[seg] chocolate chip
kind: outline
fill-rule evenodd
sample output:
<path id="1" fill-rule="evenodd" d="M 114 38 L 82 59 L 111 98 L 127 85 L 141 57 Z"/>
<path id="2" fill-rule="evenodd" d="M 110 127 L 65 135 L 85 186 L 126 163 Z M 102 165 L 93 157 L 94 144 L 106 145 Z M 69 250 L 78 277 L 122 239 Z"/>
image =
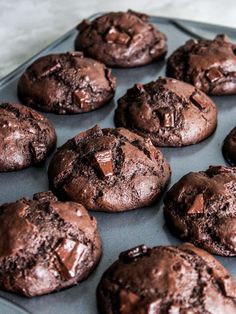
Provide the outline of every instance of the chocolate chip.
<path id="1" fill-rule="evenodd" d="M 190 100 L 198 109 L 202 110 L 206 108 L 207 104 L 205 104 L 203 97 L 198 91 L 196 91 L 190 96 Z"/>
<path id="2" fill-rule="evenodd" d="M 142 256 L 147 255 L 150 249 L 145 245 L 141 245 L 136 247 L 135 247 L 129 250 L 122 252 L 119 256 L 119 260 L 122 260 L 124 262 L 129 262 L 133 260 L 138 257 Z"/>
<path id="3" fill-rule="evenodd" d="M 33 160 L 37 162 L 38 160 L 42 160 L 44 157 L 46 153 L 47 149 L 45 143 L 33 142 L 32 141 L 29 145 L 29 149 L 32 155 Z"/>
<path id="4" fill-rule="evenodd" d="M 112 152 L 111 150 L 107 150 L 105 151 L 97 152 L 94 156 L 95 166 L 98 167 L 99 170 L 101 174 L 105 177 L 112 176 L 113 174 L 112 154 Z"/>
<path id="5" fill-rule="evenodd" d="M 218 80 L 219 78 L 223 77 L 223 74 L 218 70 L 220 69 L 215 68 L 211 68 L 210 70 L 206 72 L 206 76 L 210 82 L 214 82 Z"/>
<path id="6" fill-rule="evenodd" d="M 164 113 L 163 126 L 168 128 L 170 127 L 174 127 L 175 125 L 174 117 L 174 113 L 172 112 L 167 112 L 169 113 Z"/>
<path id="7" fill-rule="evenodd" d="M 153 144 L 150 138 L 146 138 L 145 140 L 145 144 L 147 145 L 149 150 L 151 154 L 154 158 L 158 158 L 158 152 L 154 145 Z"/>
<path id="8" fill-rule="evenodd" d="M 86 250 L 86 246 L 81 243 L 73 241 L 73 240 L 66 238 L 65 238 L 55 251 L 56 254 L 62 266 L 60 270 L 61 272 L 67 279 L 75 277 L 77 274 L 77 266 L 79 262 L 79 261 L 83 256 Z"/>
<path id="9" fill-rule="evenodd" d="M 187 213 L 190 214 L 200 214 L 204 212 L 204 199 L 203 194 L 198 194 L 195 198 L 193 203 L 191 207 L 188 209 Z"/>
<path id="10" fill-rule="evenodd" d="M 83 140 L 88 137 L 92 136 L 93 135 L 97 137 L 99 137 L 103 135 L 102 129 L 101 129 L 99 125 L 95 125 L 94 127 L 86 131 L 80 133 L 76 135 L 73 139 L 74 144 L 77 145 Z"/>
<path id="11" fill-rule="evenodd" d="M 105 37 L 106 42 L 109 43 L 116 43 L 125 45 L 129 42 L 130 38 L 131 37 L 127 34 L 123 32 L 118 31 L 115 27 L 112 26 L 107 33 Z"/>
<path id="12" fill-rule="evenodd" d="M 42 73 L 40 74 L 39 74 L 38 78 L 43 78 L 50 75 L 51 74 L 52 74 L 59 71 L 62 67 L 60 63 L 55 61 L 56 62 L 52 62 L 49 66 L 44 68 Z"/>
<path id="13" fill-rule="evenodd" d="M 175 126 L 175 116 L 173 111 L 168 111 L 168 109 L 164 108 L 156 111 L 161 123 L 161 125 L 162 127 L 171 128 Z"/>
<path id="14" fill-rule="evenodd" d="M 79 105 L 81 109 L 84 109 L 89 106 L 90 95 L 83 90 L 81 89 L 74 91 L 73 94 L 73 98 L 75 102 Z"/>

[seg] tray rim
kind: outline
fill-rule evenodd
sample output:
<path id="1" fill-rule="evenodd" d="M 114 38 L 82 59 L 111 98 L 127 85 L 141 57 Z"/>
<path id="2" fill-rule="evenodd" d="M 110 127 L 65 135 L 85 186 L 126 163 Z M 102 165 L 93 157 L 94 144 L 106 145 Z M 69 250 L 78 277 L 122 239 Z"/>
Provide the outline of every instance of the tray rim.
<path id="1" fill-rule="evenodd" d="M 224 32 L 230 31 L 236 33 L 236 28 L 217 24 L 190 20 L 188 19 L 176 18 L 152 15 L 149 15 L 150 19 L 150 22 L 169 23 L 180 29 L 184 32 L 186 32 L 194 37 L 201 37 L 193 32 L 187 28 L 185 24 L 192 24 L 192 26 L 197 26 L 215 28 L 220 28 Z M 31 63 L 42 54 L 46 53 L 50 50 L 54 48 L 73 35 L 77 31 L 76 26 L 71 29 L 42 49 L 17 67 L 6 75 L 0 78 L 0 88 L 2 88 L 12 80 L 16 76 L 23 71 L 26 66 Z M 108 12 L 98 12 L 85 19 L 90 20 L 90 21 Z"/>

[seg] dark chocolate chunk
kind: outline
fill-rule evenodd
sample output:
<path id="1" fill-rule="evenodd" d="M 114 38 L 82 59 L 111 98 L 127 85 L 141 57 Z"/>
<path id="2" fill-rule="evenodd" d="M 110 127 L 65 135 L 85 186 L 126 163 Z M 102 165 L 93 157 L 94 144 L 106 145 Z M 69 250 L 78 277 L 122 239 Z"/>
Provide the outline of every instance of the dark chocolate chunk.
<path id="1" fill-rule="evenodd" d="M 220 70 L 214 67 L 215 68 L 212 68 L 208 71 L 206 73 L 207 78 L 211 81 L 209 82 L 214 82 L 221 78 L 222 76 L 223 78 L 223 75 Z"/>
<path id="2" fill-rule="evenodd" d="M 94 157 L 95 163 L 96 167 L 97 166 L 104 177 L 108 177 L 113 175 L 113 171 L 112 156 L 112 151 L 110 150 L 105 150 L 107 151 L 102 151 L 95 153 Z"/>
<path id="3" fill-rule="evenodd" d="M 204 213 L 204 199 L 203 194 L 197 194 L 195 198 L 192 205 L 191 206 L 188 210 L 187 213 L 190 214 L 199 214 Z"/>
<path id="4" fill-rule="evenodd" d="M 138 257 L 144 255 L 148 254 L 149 248 L 145 245 L 141 245 L 121 253 L 119 256 L 119 259 L 125 262 L 129 262 Z"/>
<path id="5" fill-rule="evenodd" d="M 37 77 L 40 79 L 50 75 L 51 74 L 52 74 L 58 71 L 62 68 L 61 64 L 56 60 L 50 64 L 45 66 L 40 74 L 39 72 Z"/>
<path id="6" fill-rule="evenodd" d="M 61 244 L 57 247 L 55 251 L 63 267 L 59 270 L 63 272 L 63 273 L 66 279 L 74 278 L 77 274 L 78 270 L 78 266 L 82 265 L 83 255 L 87 253 L 87 246 L 79 242 L 74 241 L 70 239 L 64 238 Z"/>

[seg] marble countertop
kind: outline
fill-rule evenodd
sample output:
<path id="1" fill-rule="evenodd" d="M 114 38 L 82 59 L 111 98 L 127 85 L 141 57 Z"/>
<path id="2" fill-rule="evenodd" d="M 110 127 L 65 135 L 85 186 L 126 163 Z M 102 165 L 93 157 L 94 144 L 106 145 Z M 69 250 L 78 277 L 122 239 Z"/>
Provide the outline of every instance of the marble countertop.
<path id="1" fill-rule="evenodd" d="M 80 20 L 93 14 L 99 12 L 125 10 L 129 8 L 139 11 L 154 15 L 162 16 L 175 17 L 229 26 L 236 27 L 236 21 L 235 17 L 236 7 L 236 0 L 230 0 L 226 1 L 218 0 L 200 0 L 196 1 L 190 0 L 121 0 L 117 1 L 109 0 L 41 0 L 21 0 L 17 1 L 11 0 L 0 0 L 0 40 L 1 44 L 0 53 L 0 77 L 4 76 L 65 32 L 77 25 Z"/>

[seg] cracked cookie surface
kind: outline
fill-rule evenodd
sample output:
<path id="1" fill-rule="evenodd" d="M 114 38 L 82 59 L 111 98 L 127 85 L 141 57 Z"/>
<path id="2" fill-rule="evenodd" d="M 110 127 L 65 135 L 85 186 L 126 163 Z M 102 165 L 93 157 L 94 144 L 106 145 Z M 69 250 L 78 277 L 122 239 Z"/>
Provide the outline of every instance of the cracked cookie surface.
<path id="1" fill-rule="evenodd" d="M 236 164 L 236 126 L 235 128 L 231 130 L 231 131 L 226 137 L 223 144 L 222 148 L 222 152 L 224 157 L 231 166 L 235 166 Z"/>
<path id="2" fill-rule="evenodd" d="M 86 210 L 81 204 L 70 202 L 59 202 L 55 196 L 50 192 L 41 192 L 34 195 L 33 200 L 23 198 L 13 203 L 3 204 L 0 208 L 0 288 L 30 297 L 49 293 L 76 284 L 87 277 L 99 261 L 101 253 L 101 240 L 96 225 L 96 220 L 88 214 Z"/>
<path id="3" fill-rule="evenodd" d="M 164 189 L 168 182 L 170 177 L 170 167 L 159 150 L 154 147 L 149 139 L 145 139 L 123 128 L 113 129 L 101 129 L 98 125 L 93 128 L 79 134 L 59 148 L 55 154 L 49 165 L 48 174 L 51 187 L 58 196 L 67 199 L 79 202 L 89 209 L 101 211 L 115 212 L 128 210 L 149 205 L 154 202 Z"/>
<path id="4" fill-rule="evenodd" d="M 79 32 L 75 42 L 75 48 L 84 52 L 85 55 L 92 57 L 112 67 L 132 67 L 144 65 L 159 59 L 165 55 L 167 50 L 166 43 L 166 36 L 155 28 L 152 24 L 148 23 L 149 16 L 129 10 L 126 12 L 112 12 L 101 16 L 90 22 L 85 20 L 78 26 Z"/>
<path id="5" fill-rule="evenodd" d="M 100 313 L 107 314 L 128 314 L 132 313 L 141 314 L 155 314 L 153 313 L 166 314 L 188 313 L 195 314 L 231 314 L 236 313 L 236 284 L 231 276 L 221 264 L 212 256 L 203 250 L 199 249 L 188 243 L 176 247 L 172 246 L 162 246 L 150 248 L 143 245 L 129 250 L 120 254 L 119 259 L 109 267 L 107 271 L 103 274 L 97 289 L 97 300 Z"/>
<path id="6" fill-rule="evenodd" d="M 111 72 L 105 65 L 95 60 L 88 58 L 84 58 L 82 53 L 78 52 L 70 52 L 66 53 L 49 55 L 41 57 L 28 67 L 21 77 L 18 84 L 18 96 L 25 105 L 44 111 L 60 114 L 70 114 L 86 112 L 99 108 L 106 104 L 114 96 L 116 84 L 116 81 Z"/>
<path id="7" fill-rule="evenodd" d="M 115 112 L 115 123 L 117 127 L 126 127 L 143 136 L 149 136 L 155 146 L 183 146 L 197 143 L 203 140 L 213 133 L 216 127 L 217 121 L 217 108 L 211 99 L 198 89 L 189 84 L 170 78 L 159 78 L 159 79 L 144 85 L 140 84 L 135 84 L 132 88 L 128 90 L 126 94 L 118 100 L 118 107 Z"/>
<path id="8" fill-rule="evenodd" d="M 192 84 L 206 93 L 210 95 L 219 95 L 236 94 L 236 45 L 230 42 L 230 40 L 224 34 L 219 34 L 212 40 L 190 40 L 176 50 L 167 60 L 167 76 L 173 77 L 177 79 L 185 81 Z"/>
<path id="9" fill-rule="evenodd" d="M 0 171 L 10 171 L 19 170 L 34 165 L 38 164 L 43 161 L 54 147 L 56 142 L 56 134 L 53 126 L 48 119 L 34 110 L 18 104 L 4 103 L 0 105 L 0 140 L 1 144 L 0 157 Z"/>
<path id="10" fill-rule="evenodd" d="M 190 172 L 179 180 L 167 193 L 164 200 L 164 212 L 167 224 L 172 232 L 179 236 L 181 239 L 186 240 L 214 254 L 225 256 L 236 256 L 236 167 L 212 166 L 208 170 L 199 172 Z"/>

